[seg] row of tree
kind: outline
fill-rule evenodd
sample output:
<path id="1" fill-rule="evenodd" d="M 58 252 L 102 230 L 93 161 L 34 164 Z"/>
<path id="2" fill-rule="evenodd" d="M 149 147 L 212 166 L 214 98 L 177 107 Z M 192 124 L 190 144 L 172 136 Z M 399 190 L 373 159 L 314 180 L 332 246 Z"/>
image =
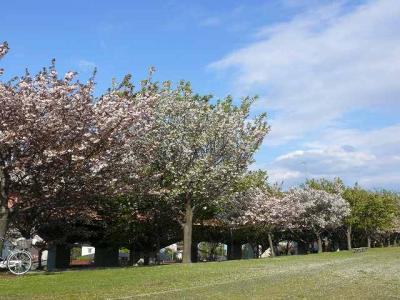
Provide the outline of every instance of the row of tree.
<path id="1" fill-rule="evenodd" d="M 321 179 L 314 179 L 308 180 L 299 187 L 293 188 L 286 192 L 282 192 L 278 186 L 269 186 L 266 182 L 266 174 L 262 172 L 253 172 L 245 176 L 243 181 L 248 183 L 240 186 L 236 192 L 232 194 L 219 214 L 219 218 L 228 226 L 235 228 L 246 227 L 257 233 L 253 236 L 253 243 L 263 245 L 267 239 L 273 256 L 276 242 L 283 240 L 289 240 L 307 243 L 317 241 L 318 252 L 323 252 L 322 238 L 334 237 L 339 243 L 345 232 L 347 243 L 347 249 L 352 249 L 352 243 L 371 247 L 371 240 L 381 240 L 387 238 L 389 246 L 391 240 L 397 243 L 397 238 L 400 234 L 400 195 L 389 191 L 370 191 L 363 189 L 356 184 L 352 187 L 346 187 L 339 178 L 333 180 Z M 351 235 L 355 233 L 355 238 Z"/>
<path id="2" fill-rule="evenodd" d="M 77 82 L 75 72 L 69 72 L 60 79 L 53 64 L 32 77 L 28 72 L 24 76 L 0 83 L 0 236 L 5 235 L 11 224 L 27 237 L 37 232 L 48 241 L 71 240 L 124 243 L 136 248 L 143 244 L 160 243 L 160 239 L 176 235 L 177 225 L 181 227 L 184 243 L 183 262 L 190 262 L 193 221 L 213 212 L 221 196 L 230 193 L 233 184 L 246 170 L 269 128 L 264 114 L 249 119 L 250 109 L 255 99 L 246 97 L 236 106 L 230 97 L 215 102 L 211 96 L 201 96 L 193 93 L 189 83 L 181 81 L 174 89 L 168 81 L 161 84 L 151 81 L 152 69 L 147 80 L 143 80 L 139 88 L 133 87 L 128 74 L 119 85 L 114 83 L 110 89 L 99 97 L 94 96 L 94 77 L 86 83 Z M 0 59 L 10 50 L 6 42 L 0 45 Z"/>
<path id="3" fill-rule="evenodd" d="M 94 96 L 94 77 L 86 83 L 77 82 L 75 72 L 68 72 L 60 79 L 53 64 L 32 77 L 28 72 L 24 76 L 0 83 L 0 236 L 5 235 L 9 228 L 15 228 L 26 237 L 37 233 L 50 243 L 90 242 L 97 245 L 113 243 L 130 249 L 131 261 L 136 261 L 139 250 L 154 251 L 180 240 L 184 241 L 183 262 L 191 262 L 193 226 L 228 229 L 231 235 L 243 233 L 246 239 L 259 245 L 267 244 L 272 245 L 280 240 L 308 241 L 317 240 L 321 251 L 323 238 L 345 229 L 351 249 L 351 241 L 359 243 L 352 235 L 366 238 L 370 242 L 374 235 L 398 232 L 398 195 L 384 191 L 370 192 L 357 187 L 346 188 L 340 180 L 309 180 L 303 186 L 284 192 L 276 186 L 267 185 L 265 172 L 247 172 L 254 154 L 269 130 L 264 113 L 249 119 L 250 110 L 255 98 L 245 98 L 236 106 L 230 97 L 215 102 L 211 97 L 194 94 L 186 81 L 173 88 L 170 82 L 159 84 L 151 80 L 152 73 L 135 88 L 129 75 L 98 97 Z M 0 47 L 0 59 L 8 52 L 8 45 L 4 42 Z"/>

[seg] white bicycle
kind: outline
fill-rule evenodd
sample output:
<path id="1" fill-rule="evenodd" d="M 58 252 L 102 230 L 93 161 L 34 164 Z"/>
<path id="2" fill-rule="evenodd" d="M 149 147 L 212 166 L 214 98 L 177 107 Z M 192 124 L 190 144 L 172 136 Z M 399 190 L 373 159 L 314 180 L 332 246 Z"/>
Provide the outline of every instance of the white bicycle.
<path id="1" fill-rule="evenodd" d="M 28 251 L 20 249 L 16 246 L 10 241 L 9 241 L 4 238 L 0 237 L 0 240 L 2 240 L 4 246 L 4 242 L 9 242 L 9 253 L 6 258 L 0 256 L 0 264 L 3 264 L 12 274 L 17 275 L 23 275 L 27 273 L 31 269 L 32 265 L 32 256 Z"/>

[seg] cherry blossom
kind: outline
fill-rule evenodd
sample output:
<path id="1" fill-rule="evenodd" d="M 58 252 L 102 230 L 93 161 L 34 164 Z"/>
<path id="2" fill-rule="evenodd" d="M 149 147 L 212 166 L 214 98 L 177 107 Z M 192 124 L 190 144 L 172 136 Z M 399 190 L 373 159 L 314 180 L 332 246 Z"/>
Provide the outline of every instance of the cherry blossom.
<path id="1" fill-rule="evenodd" d="M 146 157 L 138 160 L 149 161 L 147 170 L 158 174 L 156 188 L 163 192 L 164 197 L 176 211 L 176 217 L 182 225 L 184 232 L 184 262 L 190 262 L 191 236 L 193 219 L 201 212 L 202 208 L 213 206 L 220 196 L 230 191 L 233 181 L 245 171 L 252 160 L 253 153 L 257 150 L 269 128 L 266 124 L 264 115 L 260 115 L 253 120 L 248 119 L 250 107 L 255 100 L 248 98 L 243 100 L 240 106 L 234 106 L 230 97 L 212 104 L 210 97 L 196 96 L 192 91 L 189 84 L 184 82 L 180 83 L 176 89 L 172 89 L 170 83 L 166 82 L 160 92 L 160 98 L 154 108 L 154 124 L 153 129 L 140 144 L 150 151 L 144 151 Z"/>
<path id="2" fill-rule="evenodd" d="M 132 170 L 133 163 L 126 169 L 125 152 L 132 144 L 127 142 L 133 140 L 139 135 L 146 134 L 151 113 L 151 103 L 157 99 L 157 95 L 144 90 L 135 94 L 134 102 L 123 87 L 111 90 L 97 99 L 93 96 L 94 82 L 92 78 L 85 84 L 75 80 L 76 73 L 68 72 L 60 80 L 53 64 L 49 69 L 44 69 L 35 76 L 28 74 L 10 83 L 0 83 L 0 236 L 5 234 L 12 209 L 27 210 L 40 207 L 43 214 L 65 216 L 65 211 L 69 211 L 71 215 L 93 214 L 87 201 L 97 195 L 112 195 L 121 193 L 131 188 L 127 179 Z M 11 209 L 6 205 L 11 195 L 18 196 L 19 202 Z M 1 55 L 5 54 L 9 48 L 4 43 L 0 48 Z"/>
<path id="3" fill-rule="evenodd" d="M 321 232 L 330 229 L 334 229 L 342 225 L 344 220 L 350 213 L 350 205 L 338 194 L 332 194 L 325 191 L 305 187 L 307 188 L 292 188 L 285 197 L 287 200 L 297 212 L 297 218 L 294 219 L 293 225 L 302 230 L 310 230 L 316 235 L 320 253 L 322 250 Z"/>

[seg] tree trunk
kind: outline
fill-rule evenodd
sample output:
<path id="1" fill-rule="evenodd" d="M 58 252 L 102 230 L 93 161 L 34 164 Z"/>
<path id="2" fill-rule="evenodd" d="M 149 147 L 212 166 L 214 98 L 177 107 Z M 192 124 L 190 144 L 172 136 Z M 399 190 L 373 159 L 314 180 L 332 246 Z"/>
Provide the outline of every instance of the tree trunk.
<path id="1" fill-rule="evenodd" d="M 134 246 L 131 245 L 129 248 L 129 260 L 128 265 L 133 266 L 139 261 L 140 257 L 140 252 L 136 251 L 135 252 Z"/>
<path id="2" fill-rule="evenodd" d="M 392 246 L 391 245 L 391 237 L 389 233 L 388 238 L 388 247 Z"/>
<path id="3" fill-rule="evenodd" d="M 308 252 L 307 244 L 303 241 L 302 240 L 298 240 L 297 243 L 297 254 L 307 254 Z"/>
<path id="4" fill-rule="evenodd" d="M 7 232 L 9 220 L 9 216 L 10 212 L 8 206 L 8 181 L 7 183 L 8 176 L 6 176 L 3 166 L 0 166 L 0 237 L 5 237 L 5 236 Z M 0 254 L 3 247 L 3 242 L 0 238 Z"/>
<path id="5" fill-rule="evenodd" d="M 156 265 L 160 265 L 161 263 L 160 253 L 158 249 L 158 252 L 157 249 L 154 253 L 154 260 Z"/>
<path id="6" fill-rule="evenodd" d="M 40 270 L 42 270 L 43 266 L 42 265 L 42 260 L 43 248 L 42 248 L 38 250 L 38 265 L 37 269 Z"/>
<path id="7" fill-rule="evenodd" d="M 6 233 L 7 233 L 9 216 L 9 211 L 7 207 L 2 207 L 4 206 L 0 207 L 0 237 L 5 237 Z M 0 238 L 0 253 L 3 246 L 3 242 Z"/>
<path id="8" fill-rule="evenodd" d="M 352 245 L 351 240 L 352 229 L 351 225 L 349 225 L 346 232 L 347 240 L 347 249 L 350 250 L 352 249 Z"/>
<path id="9" fill-rule="evenodd" d="M 257 258 L 256 253 L 256 248 L 254 243 L 249 243 L 251 249 L 253 254 L 253 257 L 251 258 L 255 258 L 253 259 Z"/>
<path id="10" fill-rule="evenodd" d="M 195 263 L 198 262 L 198 243 L 192 241 L 191 254 L 191 261 Z"/>
<path id="11" fill-rule="evenodd" d="M 150 254 L 148 250 L 146 250 L 145 252 L 144 250 L 143 259 L 143 265 L 148 266 L 150 262 Z"/>
<path id="12" fill-rule="evenodd" d="M 258 244 L 257 242 L 255 250 L 255 254 L 256 258 L 260 258 L 260 249 Z"/>
<path id="13" fill-rule="evenodd" d="M 322 253 L 323 252 L 322 249 L 322 241 L 321 237 L 319 233 L 317 233 L 318 250 L 318 253 Z"/>
<path id="14" fill-rule="evenodd" d="M 232 243 L 230 240 L 227 244 L 227 260 L 231 260 L 232 258 Z"/>
<path id="15" fill-rule="evenodd" d="M 370 248 L 371 248 L 371 238 L 368 234 L 367 239 L 367 247 Z"/>
<path id="16" fill-rule="evenodd" d="M 286 244 L 285 255 L 288 255 L 289 253 L 290 243 L 289 239 Z"/>
<path id="17" fill-rule="evenodd" d="M 242 259 L 242 246 L 241 242 L 237 241 L 234 241 L 232 245 L 232 259 L 234 260 L 238 259 Z"/>
<path id="18" fill-rule="evenodd" d="M 192 238 L 193 216 L 193 208 L 192 208 L 190 199 L 187 199 L 185 205 L 185 218 L 183 226 L 184 243 L 183 248 L 183 256 L 182 263 L 191 263 Z"/>
<path id="19" fill-rule="evenodd" d="M 273 244 L 272 235 L 269 231 L 268 233 L 268 239 L 269 245 L 271 252 L 271 257 L 275 257 L 274 245 Z"/>
<path id="20" fill-rule="evenodd" d="M 134 259 L 134 250 L 132 246 L 129 246 L 129 257 L 128 264 L 129 266 L 133 266 L 135 264 Z"/>
<path id="21" fill-rule="evenodd" d="M 232 258 L 232 243 L 230 240 L 227 244 L 226 249 L 226 258 L 229 260 L 233 259 Z"/>

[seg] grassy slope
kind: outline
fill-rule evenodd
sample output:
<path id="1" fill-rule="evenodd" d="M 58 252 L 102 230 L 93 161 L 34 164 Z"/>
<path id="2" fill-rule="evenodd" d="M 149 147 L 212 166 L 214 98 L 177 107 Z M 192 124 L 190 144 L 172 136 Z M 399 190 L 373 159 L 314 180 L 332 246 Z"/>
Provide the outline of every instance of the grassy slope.
<path id="1" fill-rule="evenodd" d="M 175 265 L 135 268 L 109 269 L 90 271 L 76 271 L 48 274 L 33 274 L 20 277 L 0 276 L 0 299 L 103 299 L 170 298 L 219 299 L 280 298 L 313 299 L 320 298 L 329 299 L 400 299 L 400 248 L 387 248 L 385 249 L 372 249 L 365 253 L 354 254 L 346 251 L 338 253 L 326 253 L 319 255 L 293 256 L 270 259 L 260 259 L 224 262 L 191 264 L 187 266 L 179 264 Z"/>

